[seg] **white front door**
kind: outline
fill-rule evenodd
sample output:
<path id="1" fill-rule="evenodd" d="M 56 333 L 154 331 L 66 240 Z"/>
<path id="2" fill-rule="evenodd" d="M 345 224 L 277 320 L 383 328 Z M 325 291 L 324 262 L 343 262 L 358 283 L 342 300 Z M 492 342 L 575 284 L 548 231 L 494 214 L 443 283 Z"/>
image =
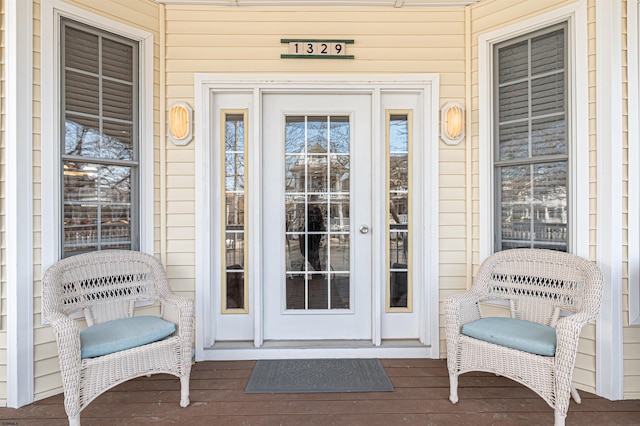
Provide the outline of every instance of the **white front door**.
<path id="1" fill-rule="evenodd" d="M 263 212 L 262 219 L 262 280 L 264 300 L 264 340 L 331 340 L 335 339 L 368 340 L 372 339 L 372 241 L 370 229 L 372 220 L 372 191 L 371 94 L 270 93 L 263 96 L 261 148 L 262 152 L 261 183 Z"/>

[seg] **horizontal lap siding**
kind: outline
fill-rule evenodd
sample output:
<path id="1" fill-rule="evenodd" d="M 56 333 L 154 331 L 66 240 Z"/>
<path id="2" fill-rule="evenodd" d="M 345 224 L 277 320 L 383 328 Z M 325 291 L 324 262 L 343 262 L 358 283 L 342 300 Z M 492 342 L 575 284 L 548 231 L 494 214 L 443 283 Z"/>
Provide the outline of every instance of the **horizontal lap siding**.
<path id="1" fill-rule="evenodd" d="M 40 130 L 40 60 L 40 0 L 34 0 L 34 146 L 34 344 L 35 400 L 39 400 L 62 392 L 55 340 L 52 329 L 48 326 L 42 326 L 41 307 L 41 250 L 42 244 L 40 236 L 41 195 L 40 184 L 40 149 L 41 145 Z M 154 65 L 157 77 L 159 29 L 158 6 L 147 0 L 84 0 L 65 2 L 105 17 L 150 32 L 154 34 Z M 154 91 L 154 167 L 155 181 L 159 182 L 159 110 L 159 87 L 155 76 Z M 159 247 L 159 185 L 156 184 L 154 213 L 155 233 L 155 246 Z"/>
<path id="2" fill-rule="evenodd" d="M 573 1 L 547 0 L 533 1 L 517 0 L 486 0 L 476 5 L 471 7 L 472 35 L 472 102 L 476 110 L 473 112 L 472 133 L 472 152 L 474 176 L 473 199 L 473 247 L 474 275 L 477 270 L 477 266 L 479 262 L 479 225 L 479 182 L 478 169 L 485 166 L 479 163 L 478 122 L 477 108 L 478 104 L 478 37 L 485 33 L 490 32 L 515 23 L 575 2 Z M 577 387 L 595 393 L 595 325 L 588 325 L 583 332 L 579 348 L 574 376 L 574 381 Z M 595 167 L 596 163 L 595 152 L 595 131 L 591 131 L 590 149 L 592 153 L 590 163 L 592 169 L 590 186 L 591 190 L 590 196 L 592 209 L 595 204 Z M 589 0 L 589 45 L 591 50 L 595 50 L 595 33 L 592 28 L 594 16 L 593 10 L 595 4 L 593 0 Z M 590 61 L 589 78 L 590 90 L 595 92 L 593 61 Z M 595 232 L 595 210 L 592 210 L 590 228 L 592 236 Z M 592 237 L 590 242 L 592 257 L 595 258 L 595 241 Z M 591 96 L 590 103 L 596 101 Z M 590 110 L 595 112 L 595 105 Z M 464 289 L 463 282 L 460 290 Z M 595 119 L 592 114 L 590 120 Z"/>

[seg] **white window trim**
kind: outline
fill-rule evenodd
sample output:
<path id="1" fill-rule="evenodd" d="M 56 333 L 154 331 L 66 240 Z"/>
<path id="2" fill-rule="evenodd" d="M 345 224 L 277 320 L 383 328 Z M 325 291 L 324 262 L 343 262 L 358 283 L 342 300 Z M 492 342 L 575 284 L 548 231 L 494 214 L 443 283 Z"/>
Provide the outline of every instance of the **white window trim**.
<path id="1" fill-rule="evenodd" d="M 31 403 L 34 399 L 33 303 L 33 107 L 33 2 L 10 0 L 5 3 L 6 37 L 6 79 L 5 83 L 6 93 L 5 151 L 6 205 L 5 229 L 6 237 L 6 286 L 7 308 L 6 358 L 7 406 L 15 408 Z"/>
<path id="2" fill-rule="evenodd" d="M 596 394 L 611 399 L 621 399 L 623 387 L 621 302 L 622 228 L 621 167 L 621 125 L 616 117 L 621 117 L 621 73 L 616 52 L 621 52 L 619 1 L 597 0 L 597 45 L 605 54 L 597 54 L 598 144 L 598 177 L 597 184 L 598 202 L 597 247 L 596 260 L 606 276 L 601 314 L 596 324 Z M 573 253 L 586 258 L 590 258 L 589 185 L 580 182 L 589 182 L 589 113 L 587 1 L 583 0 L 483 35 L 479 37 L 479 166 L 480 244 L 480 261 L 484 260 L 493 252 L 493 201 L 491 123 L 493 111 L 491 94 L 492 80 L 491 55 L 494 44 L 564 21 L 568 21 L 570 77 L 574 84 L 570 88 L 571 142 L 571 202 L 573 207 L 570 246 Z"/>
<path id="3" fill-rule="evenodd" d="M 640 325 L 640 171 L 637 166 L 640 162 L 640 127 L 638 123 L 640 119 L 640 85 L 638 81 L 640 77 L 640 32 L 638 31 L 640 8 L 637 0 L 628 0 L 627 9 L 628 77 L 627 81 L 628 87 L 628 257 L 629 316 L 628 320 L 630 325 Z"/>
<path id="4" fill-rule="evenodd" d="M 59 143 L 54 143 L 60 133 L 59 88 L 59 41 L 60 17 L 67 17 L 122 36 L 140 42 L 139 63 L 140 70 L 139 87 L 139 118 L 140 122 L 139 149 L 139 164 L 140 186 L 139 192 L 140 230 L 140 251 L 153 254 L 154 250 L 153 224 L 154 194 L 153 140 L 153 51 L 154 45 L 152 33 L 127 25 L 57 0 L 42 0 L 41 10 L 42 20 L 41 48 L 42 68 L 42 135 L 48 135 L 42 139 L 42 159 L 51 161 L 42 161 L 42 272 L 61 258 L 59 225 L 60 221 L 60 201 L 59 162 L 60 152 Z"/>
<path id="5" fill-rule="evenodd" d="M 575 183 L 589 181 L 588 123 L 588 89 L 586 1 L 582 1 L 482 35 L 478 39 L 479 59 L 479 156 L 480 260 L 486 259 L 494 250 L 494 214 L 493 210 L 494 202 L 492 128 L 493 104 L 492 94 L 493 78 L 492 51 L 495 44 L 568 20 L 569 53 L 569 80 L 575 84 L 569 88 L 570 106 L 569 114 L 572 118 L 570 132 L 570 174 L 569 179 L 572 212 L 569 244 L 573 253 L 585 257 L 589 258 L 589 186 Z"/>

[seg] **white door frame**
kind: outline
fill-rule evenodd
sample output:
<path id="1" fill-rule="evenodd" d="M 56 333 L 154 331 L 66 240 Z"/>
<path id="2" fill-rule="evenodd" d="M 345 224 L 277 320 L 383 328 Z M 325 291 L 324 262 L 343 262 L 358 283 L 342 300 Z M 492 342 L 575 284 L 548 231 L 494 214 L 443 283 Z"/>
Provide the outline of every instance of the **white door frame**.
<path id="1" fill-rule="evenodd" d="M 438 148 L 439 74 L 325 74 L 195 74 L 194 89 L 195 106 L 196 212 L 196 360 L 231 359 L 257 359 L 285 357 L 371 357 L 414 357 L 439 358 L 438 215 Z M 216 313 L 218 296 L 211 291 L 211 283 L 217 280 L 220 268 L 211 260 L 215 254 L 217 244 L 213 223 L 213 201 L 220 198 L 219 188 L 212 188 L 213 166 L 212 141 L 219 136 L 211 127 L 213 93 L 234 92 L 251 93 L 253 97 L 248 118 L 249 132 L 249 145 L 254 148 L 247 161 L 249 171 L 261 160 L 260 144 L 262 111 L 261 99 L 264 92 L 295 92 L 306 91 L 334 93 L 371 93 L 373 104 L 372 131 L 374 150 L 382 144 L 377 125 L 381 112 L 381 92 L 424 91 L 424 101 L 422 121 L 423 140 L 425 144 L 423 164 L 429 164 L 428 173 L 424 173 L 420 186 L 424 188 L 422 202 L 424 217 L 422 232 L 426 241 L 420 257 L 424 266 L 423 280 L 425 284 L 420 307 L 423 317 L 420 333 L 421 347 L 393 347 L 381 346 L 380 330 L 381 326 L 380 309 L 374 309 L 372 346 L 345 348 L 284 349 L 263 347 L 261 285 L 253 286 L 250 296 L 249 306 L 254 322 L 254 334 L 253 347 L 211 349 L 216 341 Z M 262 275 L 259 252 L 262 242 L 257 232 L 249 246 L 249 281 L 257 283 Z M 249 215 L 249 229 L 259 229 L 262 211 L 259 191 L 250 191 L 248 201 L 253 208 Z M 250 172 L 248 182 L 249 188 L 259 188 L 258 175 Z M 372 271 L 374 282 L 383 276 L 385 265 L 380 265 Z M 384 296 L 376 291 L 373 297 L 374 306 L 384 306 Z M 385 222 L 381 212 L 374 212 L 373 225 Z M 374 247 L 379 242 L 384 248 L 384 235 L 378 235 Z"/>

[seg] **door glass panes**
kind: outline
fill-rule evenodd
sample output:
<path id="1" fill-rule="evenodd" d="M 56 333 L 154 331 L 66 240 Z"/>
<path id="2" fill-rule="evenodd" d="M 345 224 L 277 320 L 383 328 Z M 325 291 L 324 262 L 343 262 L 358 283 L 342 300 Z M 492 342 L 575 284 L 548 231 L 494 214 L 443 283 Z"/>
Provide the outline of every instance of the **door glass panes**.
<path id="1" fill-rule="evenodd" d="M 138 202 L 138 103 L 138 43 L 68 20 L 61 20 L 61 109 L 61 190 L 63 223 L 61 229 L 62 253 L 64 258 L 82 252 L 105 249 L 139 249 Z"/>
<path id="2" fill-rule="evenodd" d="M 387 113 L 387 168 L 388 208 L 387 233 L 388 237 L 387 246 L 387 257 L 388 261 L 387 270 L 387 309 L 391 310 L 399 308 L 405 311 L 410 307 L 411 292 L 409 280 L 410 236 L 409 230 L 410 216 L 410 184 L 409 180 L 410 172 L 409 162 L 410 142 L 410 113 Z"/>
<path id="3" fill-rule="evenodd" d="M 223 159 L 224 181 L 224 210 L 223 214 L 225 231 L 223 269 L 223 313 L 247 312 L 247 288 L 246 284 L 247 270 L 246 258 L 248 247 L 246 243 L 246 188 L 245 184 L 246 178 L 245 162 L 246 154 L 246 111 L 240 112 L 223 112 L 224 122 L 224 154 Z"/>
<path id="4" fill-rule="evenodd" d="M 497 120 L 495 124 L 496 144 L 494 163 L 495 169 L 496 216 L 495 251 L 518 247 L 545 248 L 567 251 L 569 238 L 567 234 L 569 213 L 568 182 L 569 163 L 567 120 L 568 103 L 567 88 L 567 52 L 566 25 L 560 24 L 496 46 L 494 52 L 496 71 L 495 79 L 496 113 Z"/>
<path id="5" fill-rule="evenodd" d="M 308 116 L 286 116 L 285 127 L 285 211 L 286 233 L 285 243 L 286 261 L 286 308 L 294 310 L 317 310 L 348 309 L 350 305 L 350 192 L 350 125 L 348 116 L 318 115 Z"/>

